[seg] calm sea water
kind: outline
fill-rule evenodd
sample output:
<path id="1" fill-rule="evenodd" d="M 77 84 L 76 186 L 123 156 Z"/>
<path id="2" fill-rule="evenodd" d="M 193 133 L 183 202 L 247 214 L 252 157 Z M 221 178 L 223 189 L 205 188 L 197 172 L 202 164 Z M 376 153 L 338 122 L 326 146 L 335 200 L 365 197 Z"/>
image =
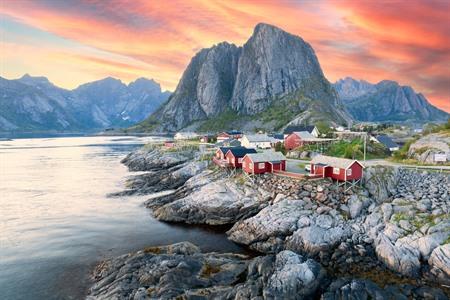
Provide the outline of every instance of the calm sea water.
<path id="1" fill-rule="evenodd" d="M 226 239 L 225 234 L 198 227 L 178 226 L 160 222 L 153 218 L 150 211 L 143 207 L 143 203 L 148 197 L 107 198 L 106 194 L 123 190 L 125 178 L 131 175 L 120 161 L 128 152 L 153 139 L 132 137 L 62 137 L 54 138 L 19 139 L 10 141 L 0 141 L 0 299 L 79 299 L 84 297 L 89 285 L 88 276 L 95 264 L 102 259 L 141 249 L 146 246 L 161 245 L 187 240 L 195 243 L 206 251 L 227 251 L 242 252 L 241 248 Z"/>

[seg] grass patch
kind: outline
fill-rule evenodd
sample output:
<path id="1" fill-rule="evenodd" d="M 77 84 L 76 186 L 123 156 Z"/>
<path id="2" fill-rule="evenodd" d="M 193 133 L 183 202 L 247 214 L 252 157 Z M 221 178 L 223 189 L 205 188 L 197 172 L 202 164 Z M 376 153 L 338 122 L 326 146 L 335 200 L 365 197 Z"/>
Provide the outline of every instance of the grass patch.
<path id="1" fill-rule="evenodd" d="M 407 220 L 407 222 L 410 218 L 407 214 L 403 213 L 397 213 L 393 215 L 392 219 L 393 221 L 398 223 L 398 222 L 402 220 Z"/>
<path id="2" fill-rule="evenodd" d="M 143 249 L 144 253 L 159 254 L 161 253 L 161 248 L 159 247 L 148 247 L 144 249 L 144 251 Z"/>
<path id="3" fill-rule="evenodd" d="M 220 272 L 221 270 L 219 266 L 212 265 L 208 263 L 205 263 L 200 273 L 200 276 L 206 278 L 210 277 L 215 274 Z"/>

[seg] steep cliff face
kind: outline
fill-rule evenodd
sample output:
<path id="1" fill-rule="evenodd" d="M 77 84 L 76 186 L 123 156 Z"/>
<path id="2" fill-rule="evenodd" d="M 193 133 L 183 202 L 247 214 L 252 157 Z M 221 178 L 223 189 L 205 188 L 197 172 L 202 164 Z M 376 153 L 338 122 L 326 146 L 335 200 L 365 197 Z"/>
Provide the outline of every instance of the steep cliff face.
<path id="1" fill-rule="evenodd" d="M 300 38 L 268 24 L 258 24 L 249 40 L 241 47 L 226 43 L 222 43 L 210 48 L 201 50 L 193 58 L 184 73 L 174 93 L 166 104 L 135 129 L 155 131 L 174 131 L 197 125 L 204 130 L 238 126 L 245 129 L 258 128 L 276 129 L 290 122 L 304 123 L 313 122 L 320 119 L 342 124 L 350 119 L 341 107 L 336 93 L 324 76 L 312 47 Z M 218 128 L 205 128 L 213 124 Z M 208 126 L 203 126 L 206 119 Z"/>
<path id="2" fill-rule="evenodd" d="M 253 114 L 263 111 L 276 99 L 286 96 L 299 90 L 307 97 L 314 99 L 324 98 L 333 103 L 333 95 L 328 93 L 329 85 L 323 74 L 316 56 L 311 46 L 300 38 L 285 32 L 278 28 L 265 24 L 260 24 L 255 27 L 254 33 L 243 47 L 241 56 L 239 60 L 237 80 L 235 84 L 232 101 L 232 108 L 243 114 Z"/>
<path id="3" fill-rule="evenodd" d="M 355 80 L 351 78 L 347 78 L 337 81 L 334 85 L 342 101 L 352 116 L 356 119 L 362 121 L 394 122 L 399 121 L 421 122 L 438 121 L 444 121 L 449 118 L 449 114 L 431 105 L 423 95 L 414 91 L 410 86 L 401 86 L 397 82 L 385 80 L 375 84 L 371 84 L 367 82 Z"/>
<path id="4" fill-rule="evenodd" d="M 161 130 L 171 131 L 179 129 L 196 120 L 201 120 L 218 115 L 229 107 L 229 102 L 232 94 L 235 78 L 237 71 L 237 65 L 240 49 L 233 44 L 221 43 L 211 48 L 202 50 L 194 56 L 184 73 L 175 91 L 165 106 L 161 107 L 149 120 L 150 123 L 157 122 L 162 124 Z"/>

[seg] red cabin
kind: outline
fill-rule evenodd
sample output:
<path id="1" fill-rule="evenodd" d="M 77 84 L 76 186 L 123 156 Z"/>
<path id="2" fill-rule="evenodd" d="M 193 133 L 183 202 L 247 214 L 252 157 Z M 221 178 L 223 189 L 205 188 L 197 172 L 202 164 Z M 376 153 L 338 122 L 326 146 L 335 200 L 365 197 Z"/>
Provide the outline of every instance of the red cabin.
<path id="1" fill-rule="evenodd" d="M 165 141 L 164 144 L 166 148 L 171 148 L 175 147 L 175 145 L 174 141 Z"/>
<path id="2" fill-rule="evenodd" d="M 330 178 L 334 180 L 341 181 L 354 181 L 362 179 L 364 166 L 360 162 L 356 160 L 347 159 L 321 155 L 318 155 L 311 160 L 311 175 L 317 175 Z"/>
<path id="3" fill-rule="evenodd" d="M 225 156 L 229 164 L 236 168 L 241 168 L 242 166 L 242 162 L 243 158 L 246 154 L 257 153 L 256 149 L 241 147 L 233 147 L 228 150 Z"/>
<path id="4" fill-rule="evenodd" d="M 218 159 L 223 160 L 225 159 L 225 156 L 229 149 L 231 149 L 231 147 L 219 147 L 216 151 L 215 157 Z"/>
<path id="5" fill-rule="evenodd" d="M 287 150 L 291 150 L 304 145 L 308 143 L 314 142 L 317 138 L 313 136 L 313 135 L 306 131 L 302 131 L 300 132 L 294 132 L 290 134 L 286 137 L 284 141 L 285 147 Z"/>
<path id="6" fill-rule="evenodd" d="M 217 142 L 226 141 L 224 140 L 233 139 L 240 139 L 242 136 L 242 132 L 234 130 L 231 131 L 223 132 L 217 135 Z"/>
<path id="7" fill-rule="evenodd" d="M 243 159 L 242 166 L 243 170 L 247 173 L 252 174 L 263 174 L 267 172 L 271 173 L 277 170 L 281 171 L 285 171 L 286 167 L 286 159 L 281 152 L 268 151 L 263 153 L 254 153 L 246 154 Z"/>

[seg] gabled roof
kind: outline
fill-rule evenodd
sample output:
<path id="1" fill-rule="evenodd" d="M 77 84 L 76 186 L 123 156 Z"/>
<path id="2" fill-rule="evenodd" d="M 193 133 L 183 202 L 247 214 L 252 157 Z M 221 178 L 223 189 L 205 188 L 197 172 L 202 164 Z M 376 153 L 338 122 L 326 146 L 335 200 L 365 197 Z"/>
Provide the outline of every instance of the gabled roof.
<path id="1" fill-rule="evenodd" d="M 247 134 L 243 136 L 246 137 L 249 142 L 271 142 L 274 140 L 265 134 L 259 134 L 247 135 Z"/>
<path id="2" fill-rule="evenodd" d="M 359 162 L 360 161 L 343 158 L 334 157 L 322 155 L 316 155 L 311 161 L 312 164 L 317 164 L 326 165 L 331 167 L 335 167 L 343 169 L 347 169 L 348 168 L 356 162 L 364 168 L 364 166 Z"/>
<path id="3" fill-rule="evenodd" d="M 285 134 L 290 134 L 294 132 L 299 132 L 306 131 L 310 133 L 312 133 L 315 127 L 314 125 L 290 125 L 285 128 L 283 132 Z"/>
<path id="4" fill-rule="evenodd" d="M 219 147 L 218 149 L 225 154 L 231 149 L 247 149 L 247 148 L 240 146 L 233 146 L 229 147 Z"/>
<path id="5" fill-rule="evenodd" d="M 243 157 L 247 154 L 256 153 L 258 152 L 256 150 L 252 148 L 238 147 L 233 147 L 228 150 L 227 153 L 227 155 L 229 151 L 230 152 L 236 157 Z"/>
<path id="6" fill-rule="evenodd" d="M 250 159 L 251 161 L 255 163 L 260 162 L 278 162 L 284 160 L 286 160 L 285 156 L 280 152 L 270 151 L 266 151 L 266 152 L 250 154 L 246 154 Z"/>
<path id="7" fill-rule="evenodd" d="M 292 133 L 295 134 L 301 138 L 302 140 L 315 139 L 317 138 L 313 136 L 310 132 L 306 131 L 296 131 Z"/>
<path id="8" fill-rule="evenodd" d="M 376 138 L 379 142 L 388 148 L 392 148 L 399 147 L 399 145 L 392 140 L 389 136 L 385 135 L 378 135 Z"/>

